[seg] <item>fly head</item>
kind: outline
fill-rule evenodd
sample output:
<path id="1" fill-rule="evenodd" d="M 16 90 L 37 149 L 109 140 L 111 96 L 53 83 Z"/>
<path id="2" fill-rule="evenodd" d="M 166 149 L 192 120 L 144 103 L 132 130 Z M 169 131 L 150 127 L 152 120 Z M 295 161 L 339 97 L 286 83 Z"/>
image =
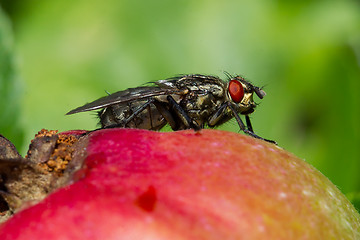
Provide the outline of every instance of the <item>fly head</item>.
<path id="1" fill-rule="evenodd" d="M 240 76 L 236 76 L 231 78 L 230 79 L 227 87 L 228 97 L 232 106 L 237 109 L 238 113 L 247 115 L 253 112 L 256 106 L 256 104 L 253 99 L 253 95 L 254 93 L 261 99 L 265 96 L 265 92 L 260 88 L 253 85 Z"/>

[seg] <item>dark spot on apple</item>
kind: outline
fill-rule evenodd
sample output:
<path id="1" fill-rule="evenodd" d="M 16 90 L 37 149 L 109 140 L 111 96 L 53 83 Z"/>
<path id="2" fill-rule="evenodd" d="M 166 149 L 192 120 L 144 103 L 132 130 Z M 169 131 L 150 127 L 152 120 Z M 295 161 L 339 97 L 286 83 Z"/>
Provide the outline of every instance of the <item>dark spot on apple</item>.
<path id="1" fill-rule="evenodd" d="M 156 192 L 155 188 L 153 186 L 149 186 L 147 190 L 148 191 L 146 191 L 140 195 L 138 197 L 135 202 L 135 204 L 145 211 L 150 212 L 151 212 L 154 210 L 156 203 L 157 199 Z"/>

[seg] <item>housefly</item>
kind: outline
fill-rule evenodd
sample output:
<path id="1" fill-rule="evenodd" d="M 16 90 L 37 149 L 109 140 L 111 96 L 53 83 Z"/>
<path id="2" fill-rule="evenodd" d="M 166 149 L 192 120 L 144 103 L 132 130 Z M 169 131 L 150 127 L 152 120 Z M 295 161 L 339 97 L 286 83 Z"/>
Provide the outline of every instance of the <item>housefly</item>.
<path id="1" fill-rule="evenodd" d="M 66 115 L 82 112 L 101 109 L 98 114 L 102 128 L 112 128 L 117 127 L 146 129 L 151 130 L 159 130 L 168 123 L 173 130 L 191 129 L 199 130 L 207 126 L 211 128 L 221 125 L 234 117 L 236 120 L 241 130 L 252 137 L 275 143 L 274 141 L 265 139 L 255 134 L 252 127 L 249 116 L 254 110 L 256 105 L 253 99 L 254 92 L 261 99 L 265 96 L 265 92 L 260 88 L 253 85 L 240 76 L 233 76 L 227 74 L 228 80 L 224 81 L 219 78 L 214 76 L 194 74 L 195 75 L 185 75 L 157 81 L 153 82 L 151 86 L 143 86 L 135 88 L 131 88 L 111 94 L 72 110 Z M 245 125 L 238 114 L 245 115 L 246 125 Z"/>

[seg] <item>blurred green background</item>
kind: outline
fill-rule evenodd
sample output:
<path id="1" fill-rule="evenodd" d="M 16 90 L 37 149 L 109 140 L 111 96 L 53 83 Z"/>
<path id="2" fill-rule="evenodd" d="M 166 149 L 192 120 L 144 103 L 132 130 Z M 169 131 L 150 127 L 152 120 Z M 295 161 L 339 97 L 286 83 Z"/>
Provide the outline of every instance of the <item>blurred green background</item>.
<path id="1" fill-rule="evenodd" d="M 0 91 L 1 117 L 0 132 L 13 141 L 24 154 L 33 135 L 42 128 L 63 130 L 76 129 L 95 129 L 97 122 L 95 114 L 87 113 L 64 116 L 69 110 L 105 95 L 105 90 L 112 92 L 184 73 L 199 73 L 223 76 L 223 71 L 244 76 L 256 85 L 264 86 L 267 94 L 252 117 L 254 129 L 261 136 L 276 140 L 279 145 L 311 163 L 334 182 L 355 204 L 359 200 L 360 180 L 360 8 L 359 1 L 284 1 L 267 0 L 243 1 L 185 0 L 163 1 L 67 0 L 0 0 Z M 220 128 L 237 132 L 238 125 L 233 121 Z"/>

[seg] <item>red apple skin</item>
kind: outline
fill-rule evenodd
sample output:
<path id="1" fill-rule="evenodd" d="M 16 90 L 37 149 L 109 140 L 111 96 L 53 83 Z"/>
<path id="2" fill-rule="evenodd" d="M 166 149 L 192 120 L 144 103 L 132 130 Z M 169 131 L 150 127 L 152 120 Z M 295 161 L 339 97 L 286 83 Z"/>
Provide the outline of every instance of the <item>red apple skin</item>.
<path id="1" fill-rule="evenodd" d="M 77 173 L 73 183 L 59 189 L 37 204 L 17 213 L 0 227 L 0 239 L 124 239 L 136 240 L 141 239 L 268 239 L 360 239 L 360 218 L 358 213 L 341 192 L 322 174 L 304 161 L 272 144 L 240 134 L 216 130 L 202 130 L 197 133 L 192 130 L 164 133 L 132 129 L 109 129 L 92 132 L 89 139 L 84 167 Z"/>

